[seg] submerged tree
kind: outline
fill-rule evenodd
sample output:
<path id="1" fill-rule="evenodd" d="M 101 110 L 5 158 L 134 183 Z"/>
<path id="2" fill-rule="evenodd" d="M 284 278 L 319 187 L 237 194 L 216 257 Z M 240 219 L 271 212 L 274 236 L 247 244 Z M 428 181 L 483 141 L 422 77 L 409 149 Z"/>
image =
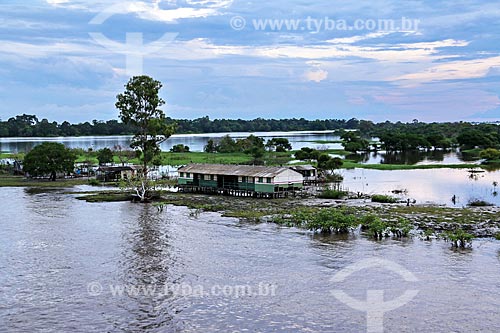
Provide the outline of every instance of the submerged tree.
<path id="1" fill-rule="evenodd" d="M 148 167 L 161 153 L 160 144 L 166 140 L 174 133 L 175 125 L 167 124 L 164 112 L 159 108 L 166 103 L 158 94 L 163 85 L 158 81 L 148 76 L 133 76 L 126 85 L 125 91 L 117 96 L 116 108 L 120 110 L 120 118 L 124 124 L 129 125 L 134 129 L 135 134 L 130 145 L 137 153 L 142 162 L 142 169 L 139 176 L 140 180 L 140 186 L 136 186 L 137 193 L 141 201 L 145 201 L 151 199 L 152 191 L 148 181 Z"/>
<path id="2" fill-rule="evenodd" d="M 33 177 L 46 176 L 48 175 L 52 181 L 56 181 L 56 174 L 59 172 L 69 173 L 74 171 L 74 163 L 76 158 L 75 154 L 61 143 L 45 142 L 35 147 L 25 156 L 23 164 L 23 170 Z"/>

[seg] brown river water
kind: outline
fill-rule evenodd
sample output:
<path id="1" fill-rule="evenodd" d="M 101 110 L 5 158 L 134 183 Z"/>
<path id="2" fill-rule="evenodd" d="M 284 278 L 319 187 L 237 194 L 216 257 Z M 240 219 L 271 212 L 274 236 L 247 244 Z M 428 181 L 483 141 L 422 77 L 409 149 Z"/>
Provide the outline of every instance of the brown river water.
<path id="1" fill-rule="evenodd" d="M 317 235 L 301 230 L 268 224 L 254 224 L 220 216 L 216 213 L 195 213 L 186 208 L 169 206 L 162 212 L 150 205 L 123 203 L 92 204 L 77 200 L 62 190 L 36 194 L 21 188 L 0 188 L 0 332 L 357 332 L 376 331 L 382 327 L 367 326 L 367 313 L 383 309 L 382 303 L 397 299 L 408 290 L 418 292 L 412 299 L 382 314 L 383 332 L 498 332 L 500 328 L 500 242 L 489 239 L 475 240 L 472 250 L 454 251 L 443 241 L 424 241 L 419 239 L 374 241 L 360 234 L 342 237 Z M 333 292 L 339 290 L 366 305 L 369 293 L 384 293 L 364 310 L 355 310 Z M 346 268 L 353 268 L 348 274 L 342 275 Z"/>

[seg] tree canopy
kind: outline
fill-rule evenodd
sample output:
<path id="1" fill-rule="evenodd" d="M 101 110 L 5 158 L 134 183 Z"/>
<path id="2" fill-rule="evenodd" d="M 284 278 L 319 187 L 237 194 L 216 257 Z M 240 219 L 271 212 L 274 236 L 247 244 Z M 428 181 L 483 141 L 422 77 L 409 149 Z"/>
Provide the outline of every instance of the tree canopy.
<path id="1" fill-rule="evenodd" d="M 158 94 L 163 85 L 158 81 L 148 76 L 133 76 L 125 86 L 125 91 L 117 96 L 116 108 L 120 110 L 120 118 L 124 124 L 131 126 L 134 130 L 134 135 L 130 146 L 141 153 L 140 157 L 143 163 L 143 176 L 147 179 L 148 169 L 148 165 L 161 153 L 160 144 L 169 138 L 174 132 L 174 125 L 168 125 L 166 121 L 164 112 L 159 108 L 166 103 Z"/>
<path id="2" fill-rule="evenodd" d="M 125 86 L 125 91 L 117 96 L 116 108 L 120 110 L 120 118 L 123 123 L 133 128 L 134 132 L 130 147 L 138 152 L 139 157 L 142 162 L 142 174 L 139 180 L 134 180 L 134 187 L 141 201 L 145 201 L 151 198 L 152 193 L 148 178 L 148 168 L 151 163 L 157 162 L 161 152 L 160 144 L 169 138 L 174 132 L 175 128 L 175 124 L 168 124 L 165 118 L 165 113 L 159 108 L 166 103 L 158 94 L 163 85 L 158 81 L 148 76 L 133 76 Z"/>
<path id="3" fill-rule="evenodd" d="M 76 157 L 70 149 L 66 148 L 63 144 L 50 142 L 46 142 L 37 146 L 27 153 L 24 159 L 23 166 L 23 170 L 33 177 L 49 176 L 51 180 L 55 181 L 57 172 L 71 173 L 74 169 L 74 164 Z"/>

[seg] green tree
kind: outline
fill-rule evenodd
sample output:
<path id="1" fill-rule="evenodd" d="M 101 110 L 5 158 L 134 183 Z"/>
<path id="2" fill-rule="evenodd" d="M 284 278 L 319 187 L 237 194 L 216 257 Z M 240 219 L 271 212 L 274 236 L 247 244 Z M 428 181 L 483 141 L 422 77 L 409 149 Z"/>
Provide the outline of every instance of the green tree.
<path id="1" fill-rule="evenodd" d="M 45 142 L 35 147 L 25 156 L 23 164 L 23 170 L 28 173 L 32 177 L 49 176 L 52 181 L 56 181 L 56 175 L 58 172 L 71 173 L 74 169 L 74 164 L 76 157 L 70 149 L 66 148 L 63 144 L 50 142 Z"/>
<path id="2" fill-rule="evenodd" d="M 292 150 L 292 146 L 287 138 L 274 138 L 269 140 L 266 144 L 266 147 L 271 151 L 275 150 L 277 152 L 284 152 Z"/>
<path id="3" fill-rule="evenodd" d="M 489 148 L 484 150 L 480 153 L 480 157 L 487 160 L 488 161 L 495 160 L 499 160 L 500 158 L 500 151 L 496 149 L 492 148 Z"/>
<path id="4" fill-rule="evenodd" d="M 158 81 L 148 76 L 133 76 L 125 86 L 125 91 L 117 96 L 116 108 L 120 110 L 120 118 L 124 124 L 129 125 L 134 129 L 135 133 L 130 146 L 140 154 L 140 158 L 142 162 L 142 181 L 138 193 L 142 202 L 151 199 L 151 186 L 148 186 L 148 167 L 153 160 L 161 154 L 160 144 L 168 139 L 175 131 L 175 124 L 167 124 L 164 112 L 159 108 L 166 103 L 158 94 L 163 85 Z"/>
<path id="5" fill-rule="evenodd" d="M 217 146 L 217 151 L 220 153 L 233 153 L 238 151 L 239 149 L 235 141 L 228 135 L 225 135 L 220 141 Z"/>
<path id="6" fill-rule="evenodd" d="M 170 152 L 179 153 L 185 153 L 190 151 L 190 147 L 182 144 L 178 144 L 174 146 L 170 149 Z"/>
<path id="7" fill-rule="evenodd" d="M 102 149 L 97 151 L 97 158 L 99 162 L 100 166 L 101 165 L 114 162 L 113 161 L 113 152 L 108 148 L 104 148 Z"/>
<path id="8" fill-rule="evenodd" d="M 478 129 L 466 129 L 459 134 L 457 138 L 458 143 L 462 146 L 466 148 L 473 148 L 477 146 L 487 148 L 493 147 L 498 142 L 493 136 Z"/>
<path id="9" fill-rule="evenodd" d="M 216 153 L 218 148 L 217 145 L 213 139 L 209 139 L 207 143 L 204 147 L 204 151 L 207 153 Z"/>
<path id="10" fill-rule="evenodd" d="M 345 131 L 341 136 L 343 148 L 347 151 L 352 152 L 365 151 L 369 150 L 369 141 L 366 140 L 362 138 L 361 137 L 360 133 L 356 131 Z"/>

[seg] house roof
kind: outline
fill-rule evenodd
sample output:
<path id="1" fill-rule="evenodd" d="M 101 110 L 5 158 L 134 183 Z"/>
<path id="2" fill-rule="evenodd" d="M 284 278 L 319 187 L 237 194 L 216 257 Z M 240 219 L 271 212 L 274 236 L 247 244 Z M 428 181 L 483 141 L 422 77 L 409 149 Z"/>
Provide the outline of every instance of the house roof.
<path id="1" fill-rule="evenodd" d="M 240 165 L 231 165 L 209 164 L 192 164 L 185 166 L 178 169 L 178 172 L 193 173 L 205 174 L 222 175 L 235 176 L 258 177 L 274 177 L 282 173 L 290 170 L 289 168 L 281 167 L 254 166 Z"/>
<path id="2" fill-rule="evenodd" d="M 297 170 L 302 170 L 300 171 L 305 170 L 303 171 L 310 170 L 316 170 L 316 168 L 314 166 L 310 165 L 295 165 L 290 167 L 292 168 L 290 169 Z"/>
<path id="3" fill-rule="evenodd" d="M 140 167 L 134 166 L 100 166 L 97 170 L 97 171 L 108 172 L 114 172 L 129 171 L 133 171 L 138 169 Z"/>

